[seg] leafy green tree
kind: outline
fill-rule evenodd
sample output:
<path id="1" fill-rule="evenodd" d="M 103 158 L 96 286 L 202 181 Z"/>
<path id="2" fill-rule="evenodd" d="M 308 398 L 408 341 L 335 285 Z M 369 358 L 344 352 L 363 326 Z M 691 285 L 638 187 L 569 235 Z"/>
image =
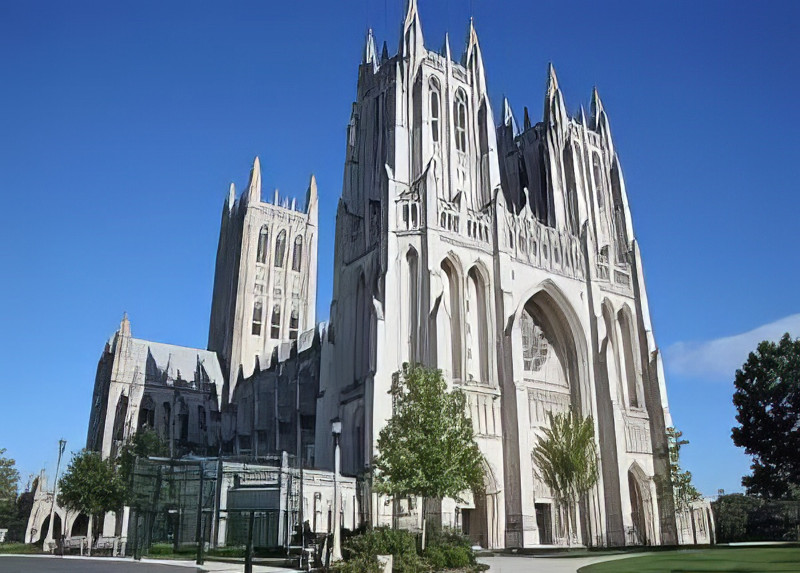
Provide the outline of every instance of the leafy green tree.
<path id="1" fill-rule="evenodd" d="M 751 353 L 741 369 L 736 371 L 734 383 L 736 389 L 733 398 L 733 402 L 738 412 L 736 418 L 740 425 L 732 429 L 733 442 L 753 457 L 752 475 L 743 477 L 742 482 L 748 493 L 773 498 L 800 498 L 800 400 L 800 339 L 793 340 L 787 332 L 778 343 L 767 341 L 759 343 L 755 352 Z"/>
<path id="2" fill-rule="evenodd" d="M 403 370 L 395 375 L 391 391 L 394 403 L 394 414 L 378 436 L 378 455 L 374 460 L 376 492 L 396 497 L 407 496 L 419 496 L 429 500 L 439 501 L 446 497 L 457 499 L 467 490 L 483 492 L 483 457 L 474 439 L 472 422 L 466 415 L 466 396 L 459 390 L 447 391 L 447 385 L 440 370 L 404 365 Z"/>
<path id="3" fill-rule="evenodd" d="M 10 530 L 14 529 L 18 517 L 17 504 L 17 500 L 18 484 L 20 476 L 16 468 L 14 459 L 4 457 L 6 450 L 0 447 L 0 527 L 7 528 Z"/>
<path id="4" fill-rule="evenodd" d="M 680 511 L 684 511 L 690 508 L 691 503 L 700 499 L 701 495 L 692 482 L 692 474 L 687 470 L 682 470 L 679 461 L 679 456 L 681 447 L 689 444 L 689 440 L 681 439 L 684 432 L 678 431 L 673 427 L 671 427 L 666 430 L 668 441 L 670 457 L 670 471 L 674 494 L 676 510 Z"/>
<path id="5" fill-rule="evenodd" d="M 59 504 L 71 510 L 82 512 L 89 516 L 89 535 L 91 539 L 92 523 L 95 517 L 111 511 L 120 511 L 124 505 L 126 496 L 126 487 L 115 465 L 112 460 L 104 460 L 98 452 L 84 450 L 74 455 L 67 469 L 59 481 L 59 489 L 58 500 Z"/>
<path id="6" fill-rule="evenodd" d="M 549 427 L 543 428 L 543 436 L 538 436 L 532 455 L 537 476 L 551 490 L 567 528 L 568 543 L 571 542 L 573 534 L 577 532 L 575 517 L 577 503 L 598 481 L 598 456 L 594 439 L 594 424 L 591 416 L 584 418 L 572 412 L 555 414 L 548 413 Z"/>

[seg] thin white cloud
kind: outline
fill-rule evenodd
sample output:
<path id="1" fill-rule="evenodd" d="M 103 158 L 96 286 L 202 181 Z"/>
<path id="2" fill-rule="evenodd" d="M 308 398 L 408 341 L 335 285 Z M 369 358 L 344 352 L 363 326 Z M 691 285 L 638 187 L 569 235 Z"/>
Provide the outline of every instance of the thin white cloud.
<path id="1" fill-rule="evenodd" d="M 748 356 L 756 347 L 758 343 L 764 340 L 777 341 L 786 332 L 795 337 L 800 336 L 800 314 L 794 314 L 756 328 L 744 333 L 703 342 L 678 342 L 668 347 L 664 352 L 665 367 L 673 374 L 712 381 L 732 381 L 737 368 L 741 368 Z"/>

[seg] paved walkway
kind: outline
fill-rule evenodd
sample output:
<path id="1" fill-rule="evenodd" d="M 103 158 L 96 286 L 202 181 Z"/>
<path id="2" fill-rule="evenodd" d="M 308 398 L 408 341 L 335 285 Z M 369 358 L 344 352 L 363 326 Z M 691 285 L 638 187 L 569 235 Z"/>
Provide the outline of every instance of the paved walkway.
<path id="1" fill-rule="evenodd" d="M 574 573 L 581 567 L 595 563 L 644 555 L 640 553 L 625 553 L 621 554 L 581 557 L 543 556 L 502 556 L 483 558 L 479 558 L 479 562 L 489 564 L 491 573 Z"/>

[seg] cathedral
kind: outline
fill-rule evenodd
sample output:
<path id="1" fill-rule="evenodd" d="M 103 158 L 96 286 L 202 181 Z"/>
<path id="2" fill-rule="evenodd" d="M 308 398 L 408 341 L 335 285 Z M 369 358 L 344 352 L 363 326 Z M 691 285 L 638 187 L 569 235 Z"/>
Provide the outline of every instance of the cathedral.
<path id="1" fill-rule="evenodd" d="M 336 216 L 333 295 L 328 324 L 315 323 L 318 223 L 317 183 L 312 176 L 302 207 L 294 200 L 262 197 L 260 161 L 255 160 L 246 190 L 238 197 L 232 184 L 223 205 L 207 349 L 190 349 L 133 338 L 127 316 L 102 353 L 95 383 L 87 447 L 112 457 L 139 428 L 154 428 L 169 443 L 171 456 L 263 456 L 287 452 L 321 473 L 334 471 L 333 423 L 340 424 L 341 474 L 353 479 L 352 525 L 419 524 L 419 500 L 388 500 L 370 491 L 370 472 L 378 435 L 392 414 L 391 381 L 405 362 L 440 368 L 450 388 L 464 391 L 478 444 L 484 456 L 485 493 L 441 503 L 442 523 L 460 529 L 484 548 L 525 548 L 579 543 L 586 546 L 674 545 L 684 540 L 674 504 L 666 429 L 672 426 L 660 353 L 653 334 L 639 248 L 635 239 L 625 183 L 605 109 L 595 89 L 589 111 L 569 116 L 554 68 L 548 66 L 541 120 L 533 122 L 526 107 L 520 124 L 506 100 L 496 119 L 488 97 L 486 72 L 476 29 L 471 22 L 461 58 L 454 57 L 448 38 L 439 52 L 426 49 L 416 0 L 408 0 L 398 52 L 393 56 L 368 33 L 358 73 L 357 93 L 347 130 L 343 186 Z M 599 458 L 599 483 L 579 502 L 577 539 L 567 539 L 552 493 L 539 478 L 530 454 L 551 413 L 571 411 L 593 418 Z M 105 528 L 123 532 L 128 525 L 107 516 Z"/>

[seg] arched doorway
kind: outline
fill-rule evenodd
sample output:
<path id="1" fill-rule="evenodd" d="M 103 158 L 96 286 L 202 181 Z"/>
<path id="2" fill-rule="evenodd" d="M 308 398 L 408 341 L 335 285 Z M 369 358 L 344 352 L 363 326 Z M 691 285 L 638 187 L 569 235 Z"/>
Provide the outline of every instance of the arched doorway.
<path id="1" fill-rule="evenodd" d="M 518 414 L 528 419 L 531 427 L 526 438 L 520 442 L 528 451 L 520 451 L 520 456 L 530 456 L 543 430 L 550 425 L 550 416 L 571 411 L 575 414 L 597 418 L 592 406 L 589 376 L 588 340 L 586 331 L 573 304 L 552 281 L 547 280 L 532 291 L 518 308 L 512 333 L 512 357 L 514 368 L 514 383 L 525 390 L 528 412 Z M 591 543 L 603 528 L 597 517 L 597 490 L 585 495 L 567 512 L 566 508 L 557 504 L 554 493 L 542 485 L 541 473 L 531 456 L 529 477 L 521 476 L 523 485 L 527 482 L 534 492 L 533 499 L 519 505 L 522 535 L 528 540 L 524 543 L 556 544 Z M 566 527 L 568 519 L 572 527 Z M 526 406 L 517 405 L 520 410 Z"/>
<path id="2" fill-rule="evenodd" d="M 73 523 L 71 531 L 71 537 L 76 537 L 87 536 L 88 532 L 88 528 L 89 520 L 86 514 L 82 513 L 78 515 Z"/>
<path id="3" fill-rule="evenodd" d="M 628 541 L 628 545 L 652 545 L 654 536 L 653 523 L 652 500 L 650 493 L 649 478 L 635 462 L 628 472 L 628 485 L 631 508 L 631 521 L 632 525 Z"/>
<path id="4" fill-rule="evenodd" d="M 53 540 L 57 540 L 61 538 L 62 534 L 62 525 L 60 516 L 56 513 L 54 515 L 54 528 L 52 538 Z M 39 541 L 42 542 L 48 537 L 48 535 L 50 524 L 50 516 L 48 515 L 43 522 L 40 530 L 40 534 Z"/>
<path id="5" fill-rule="evenodd" d="M 488 463 L 484 462 L 484 491 L 474 495 L 474 507 L 462 509 L 461 515 L 462 533 L 470 539 L 472 543 L 487 549 L 491 549 L 502 546 L 504 541 L 501 537 L 501 507 L 500 490 L 494 472 Z"/>

